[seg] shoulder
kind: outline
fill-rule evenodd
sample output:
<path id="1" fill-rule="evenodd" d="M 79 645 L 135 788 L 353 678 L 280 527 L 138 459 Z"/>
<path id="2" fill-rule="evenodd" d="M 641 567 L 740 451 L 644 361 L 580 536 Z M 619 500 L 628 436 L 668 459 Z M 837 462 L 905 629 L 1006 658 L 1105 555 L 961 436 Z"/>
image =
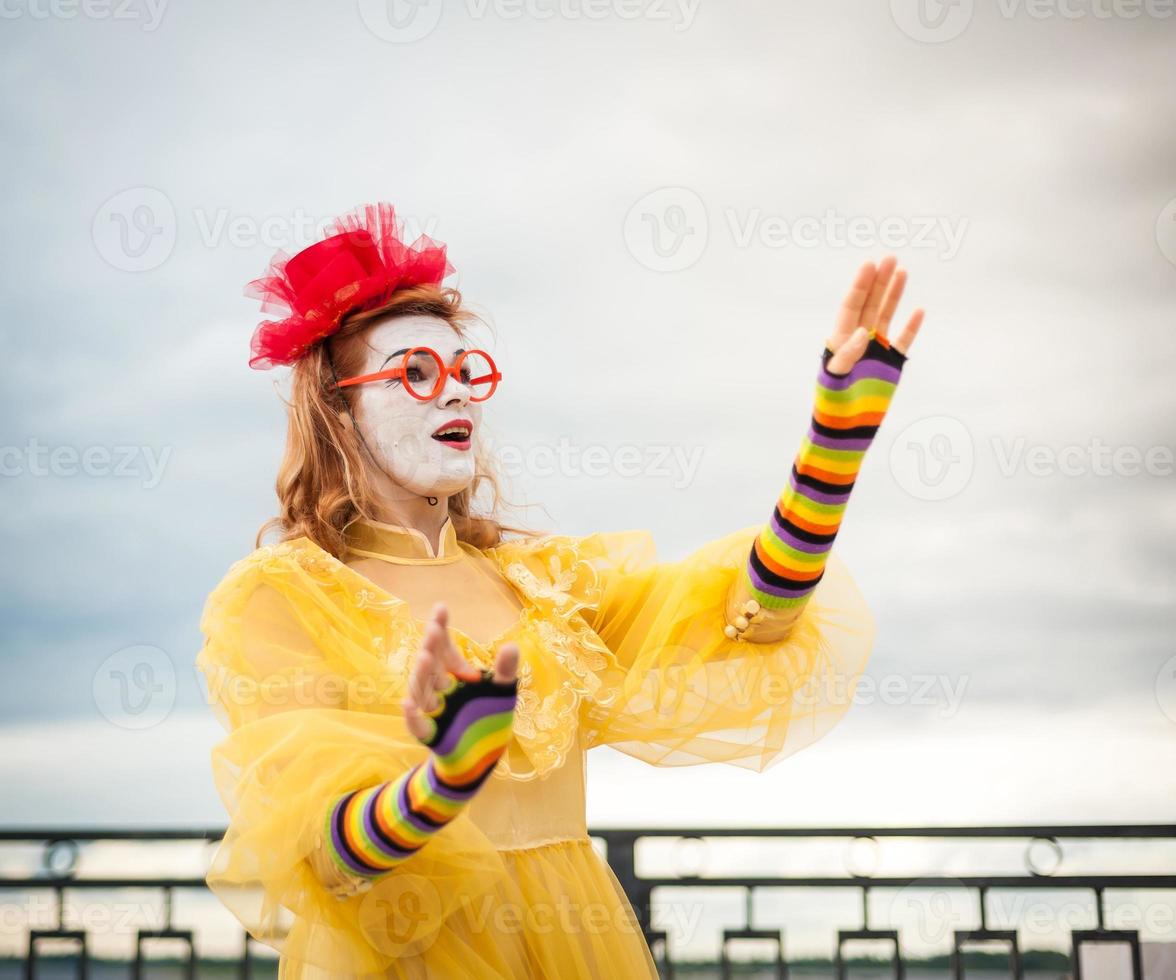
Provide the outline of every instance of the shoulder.
<path id="1" fill-rule="evenodd" d="M 651 566 L 656 560 L 656 551 L 652 535 L 646 530 L 601 531 L 583 535 L 550 533 L 504 542 L 482 552 L 498 564 L 505 578 L 535 598 L 550 598 L 569 593 L 587 601 L 595 593 L 603 577 L 613 572 L 635 570 Z"/>
<path id="2" fill-rule="evenodd" d="M 640 529 L 615 531 L 600 531 L 582 535 L 551 533 L 538 534 L 526 538 L 510 539 L 482 551 L 489 556 L 531 556 L 578 555 L 582 557 L 654 557 L 656 550 L 652 535 L 648 530 Z"/>
<path id="3" fill-rule="evenodd" d="M 237 618 L 245 608 L 268 607 L 272 608 L 314 601 L 315 597 L 339 590 L 342 585 L 341 576 L 348 571 L 343 564 L 308 538 L 300 537 L 273 544 L 263 545 L 231 564 L 207 597 L 202 615 L 202 626 L 215 619 Z"/>

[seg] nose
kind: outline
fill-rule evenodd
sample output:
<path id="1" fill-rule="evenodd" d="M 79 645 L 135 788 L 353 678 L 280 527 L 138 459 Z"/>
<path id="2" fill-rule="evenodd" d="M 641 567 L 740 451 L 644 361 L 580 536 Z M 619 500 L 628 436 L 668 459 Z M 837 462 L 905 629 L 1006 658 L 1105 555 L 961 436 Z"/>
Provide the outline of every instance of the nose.
<path id="1" fill-rule="evenodd" d="M 470 388 L 450 373 L 446 377 L 445 383 L 438 397 L 438 403 L 440 407 L 463 407 L 467 405 L 472 393 Z"/>

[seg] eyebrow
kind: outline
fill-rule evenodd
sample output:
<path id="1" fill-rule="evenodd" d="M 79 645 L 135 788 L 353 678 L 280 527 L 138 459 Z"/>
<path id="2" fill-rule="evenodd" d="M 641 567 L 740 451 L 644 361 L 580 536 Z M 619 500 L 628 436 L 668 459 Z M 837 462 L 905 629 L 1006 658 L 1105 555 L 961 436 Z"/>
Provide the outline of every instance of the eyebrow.
<path id="1" fill-rule="evenodd" d="M 381 370 L 391 360 L 396 357 L 404 354 L 413 348 L 402 348 L 390 354 L 381 365 Z M 465 349 L 460 348 L 453 351 L 454 356 L 464 353 Z"/>

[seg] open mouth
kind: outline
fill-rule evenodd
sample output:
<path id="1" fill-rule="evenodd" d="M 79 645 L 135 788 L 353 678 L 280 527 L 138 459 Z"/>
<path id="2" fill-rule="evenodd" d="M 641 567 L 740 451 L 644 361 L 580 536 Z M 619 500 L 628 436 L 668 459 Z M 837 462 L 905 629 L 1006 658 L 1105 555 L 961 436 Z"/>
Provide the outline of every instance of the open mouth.
<path id="1" fill-rule="evenodd" d="M 472 425 L 468 422 L 463 421 L 447 424 L 434 432 L 431 438 L 457 448 L 468 448 L 470 444 Z"/>

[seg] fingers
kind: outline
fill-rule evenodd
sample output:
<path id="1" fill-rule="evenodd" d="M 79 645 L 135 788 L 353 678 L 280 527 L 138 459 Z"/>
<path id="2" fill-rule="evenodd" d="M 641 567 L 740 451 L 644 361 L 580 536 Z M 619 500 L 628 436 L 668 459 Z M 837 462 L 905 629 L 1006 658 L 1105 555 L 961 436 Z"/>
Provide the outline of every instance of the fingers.
<path id="1" fill-rule="evenodd" d="M 924 319 L 925 311 L 919 307 L 912 315 L 906 326 L 892 345 L 901 353 L 906 354 L 918 333 Z"/>
<path id="2" fill-rule="evenodd" d="M 853 367 L 864 353 L 869 343 L 869 331 L 863 326 L 856 329 L 845 343 L 840 346 L 826 364 L 826 369 L 830 372 L 836 374 L 847 374 Z"/>
<path id="3" fill-rule="evenodd" d="M 466 680 L 478 680 L 481 673 L 464 659 L 453 642 L 448 629 L 449 615 L 447 606 L 441 601 L 433 606 L 431 621 L 437 624 L 439 635 L 437 653 L 443 668 Z"/>
<path id="4" fill-rule="evenodd" d="M 833 333 L 826 346 L 834 352 L 827 369 L 838 375 L 848 372 L 865 351 L 865 345 L 856 332 L 860 326 L 884 339 L 889 337 L 890 326 L 904 292 L 908 277 L 907 270 L 898 268 L 897 256 L 887 255 L 876 265 L 868 261 L 860 268 L 854 282 L 839 311 Z M 891 345 L 904 355 L 908 352 L 922 324 L 924 311 L 920 309 L 915 311 L 899 336 Z"/>
<path id="5" fill-rule="evenodd" d="M 494 668 L 493 680 L 497 683 L 508 683 L 516 679 L 519 659 L 519 647 L 512 642 L 499 647 Z"/>
<path id="6" fill-rule="evenodd" d="M 897 257 L 893 255 L 887 255 L 879 265 L 868 296 L 863 307 L 859 324 L 870 330 L 875 330 L 883 302 L 897 266 Z"/>
<path id="7" fill-rule="evenodd" d="M 408 683 L 408 693 L 402 702 L 407 726 L 412 734 L 419 739 L 427 738 L 432 729 L 432 722 L 422 714 L 422 710 L 431 710 L 436 707 L 435 686 L 436 658 L 426 641 L 417 655 Z"/>
<path id="8" fill-rule="evenodd" d="M 408 728 L 416 738 L 425 738 L 431 733 L 433 722 L 424 714 L 436 710 L 440 703 L 437 692 L 447 689 L 452 684 L 450 672 L 466 680 L 478 680 L 481 674 L 464 660 L 453 645 L 447 629 L 448 612 L 443 603 L 436 603 L 432 609 L 408 683 L 408 692 L 402 703 Z"/>
<path id="9" fill-rule="evenodd" d="M 849 291 L 845 297 L 836 317 L 834 331 L 827 344 L 831 350 L 836 351 L 845 343 L 860 324 L 863 309 L 868 299 L 877 271 L 872 262 L 866 262 L 861 266 Z"/>
<path id="10" fill-rule="evenodd" d="M 434 723 L 428 713 L 436 711 L 440 703 L 437 692 L 448 690 L 454 682 L 451 674 L 470 682 L 482 680 L 482 672 L 463 658 L 451 639 L 448 627 L 448 610 L 444 603 L 438 602 L 433 606 L 408 683 L 407 695 L 402 701 L 407 726 L 412 734 L 419 739 L 425 740 L 433 733 Z M 499 646 L 492 678 L 496 683 L 510 683 L 517 679 L 520 652 L 517 643 L 510 642 Z"/>
<path id="11" fill-rule="evenodd" d="M 889 284 L 879 312 L 875 326 L 875 333 L 883 338 L 888 337 L 888 329 L 898 304 L 904 291 L 908 273 L 903 269 L 897 269 Z"/>

